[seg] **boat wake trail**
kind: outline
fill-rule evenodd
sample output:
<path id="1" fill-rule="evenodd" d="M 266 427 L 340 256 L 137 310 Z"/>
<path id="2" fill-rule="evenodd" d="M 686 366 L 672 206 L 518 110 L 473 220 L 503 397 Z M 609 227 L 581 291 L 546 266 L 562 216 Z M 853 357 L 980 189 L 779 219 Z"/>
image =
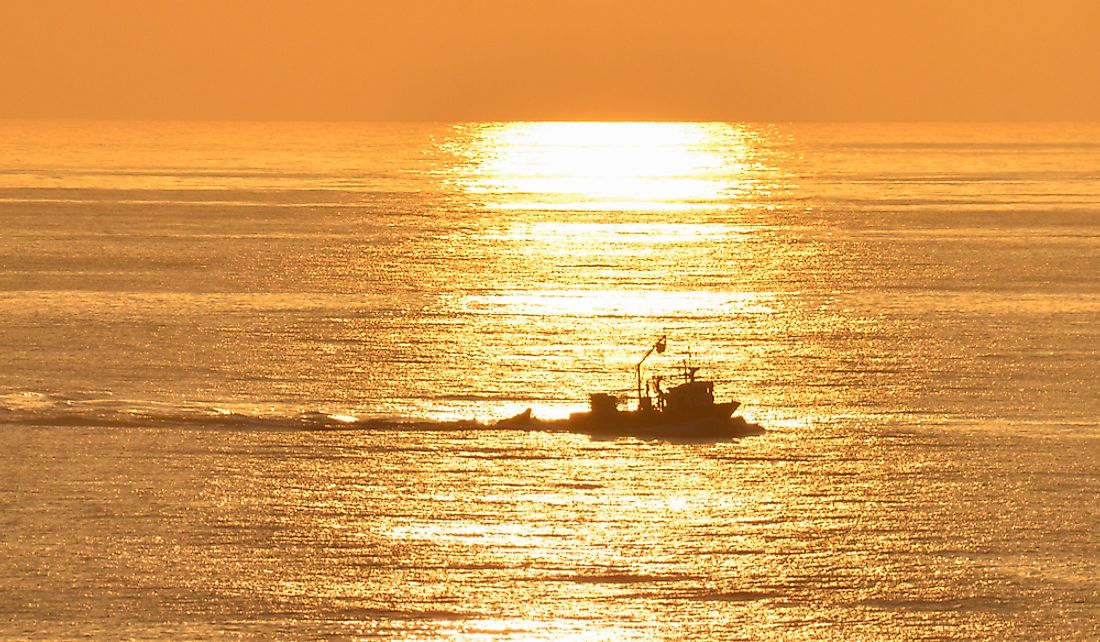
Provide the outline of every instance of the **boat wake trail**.
<path id="1" fill-rule="evenodd" d="M 363 417 L 319 410 L 303 410 L 274 406 L 246 408 L 230 404 L 223 405 L 200 402 L 173 403 L 149 401 L 121 400 L 108 395 L 75 394 L 67 395 L 33 392 L 0 394 L 0 426 L 79 427 L 126 427 L 260 430 L 433 430 L 437 431 L 489 429 L 494 426 L 473 420 L 441 421 L 396 417 Z"/>

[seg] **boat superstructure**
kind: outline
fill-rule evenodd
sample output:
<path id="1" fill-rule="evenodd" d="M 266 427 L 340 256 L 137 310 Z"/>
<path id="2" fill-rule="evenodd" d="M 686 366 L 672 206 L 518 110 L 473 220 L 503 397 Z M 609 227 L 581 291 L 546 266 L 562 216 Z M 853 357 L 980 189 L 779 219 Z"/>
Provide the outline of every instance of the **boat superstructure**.
<path id="1" fill-rule="evenodd" d="M 744 436 L 764 432 L 762 427 L 734 414 L 740 404 L 736 401 L 715 402 L 714 382 L 697 378 L 698 369 L 685 360 L 678 382 L 667 389 L 663 387 L 670 378 L 660 375 L 654 376 L 643 382 L 642 365 L 652 354 L 665 352 L 668 338 L 663 334 L 635 366 L 637 404 L 633 410 L 620 408 L 622 400 L 614 394 L 602 392 L 589 394 L 589 410 L 570 414 L 567 420 L 545 421 L 532 418 L 530 409 L 499 424 L 505 426 L 561 429 L 607 436 L 631 436 L 674 439 L 708 439 Z"/>

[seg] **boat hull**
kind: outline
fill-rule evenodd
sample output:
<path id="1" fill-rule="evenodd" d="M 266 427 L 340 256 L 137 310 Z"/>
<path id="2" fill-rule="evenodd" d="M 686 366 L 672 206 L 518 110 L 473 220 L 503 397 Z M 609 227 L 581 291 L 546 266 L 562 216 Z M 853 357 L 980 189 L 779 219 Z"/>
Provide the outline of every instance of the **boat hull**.
<path id="1" fill-rule="evenodd" d="M 675 415 L 654 411 L 639 411 L 604 413 L 582 412 L 572 414 L 567 420 L 541 420 L 532 416 L 529 410 L 497 423 L 498 427 L 519 429 L 576 432 L 604 438 L 633 437 L 648 439 L 681 440 L 707 440 L 735 438 L 761 434 L 766 431 L 758 424 L 751 423 L 740 416 L 731 416 L 737 404 L 715 404 L 709 412 Z"/>

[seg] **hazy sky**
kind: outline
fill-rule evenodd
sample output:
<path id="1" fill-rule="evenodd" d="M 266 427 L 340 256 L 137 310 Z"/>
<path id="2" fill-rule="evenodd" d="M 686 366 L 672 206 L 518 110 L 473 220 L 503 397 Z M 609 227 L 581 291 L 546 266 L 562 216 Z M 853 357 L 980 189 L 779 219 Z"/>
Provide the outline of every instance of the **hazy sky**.
<path id="1" fill-rule="evenodd" d="M 1081 0 L 727 0 L 450 0 L 281 1 L 277 0 L 0 0 L 0 117 L 426 120 L 542 119 L 892 120 L 1100 120 L 1100 2 Z"/>

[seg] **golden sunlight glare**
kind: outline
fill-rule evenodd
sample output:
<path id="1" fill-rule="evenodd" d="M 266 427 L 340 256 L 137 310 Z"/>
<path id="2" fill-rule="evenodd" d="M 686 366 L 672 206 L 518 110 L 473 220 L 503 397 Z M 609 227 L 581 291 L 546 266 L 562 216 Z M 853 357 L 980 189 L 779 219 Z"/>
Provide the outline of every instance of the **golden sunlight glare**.
<path id="1" fill-rule="evenodd" d="M 734 177 L 747 168 L 750 148 L 747 133 L 737 126 L 721 123 L 548 122 L 480 125 L 467 154 L 474 165 L 473 176 L 463 185 L 469 194 L 508 195 L 493 206 L 501 209 L 602 211 L 607 210 L 669 211 L 715 207 L 716 203 L 747 188 Z"/>

